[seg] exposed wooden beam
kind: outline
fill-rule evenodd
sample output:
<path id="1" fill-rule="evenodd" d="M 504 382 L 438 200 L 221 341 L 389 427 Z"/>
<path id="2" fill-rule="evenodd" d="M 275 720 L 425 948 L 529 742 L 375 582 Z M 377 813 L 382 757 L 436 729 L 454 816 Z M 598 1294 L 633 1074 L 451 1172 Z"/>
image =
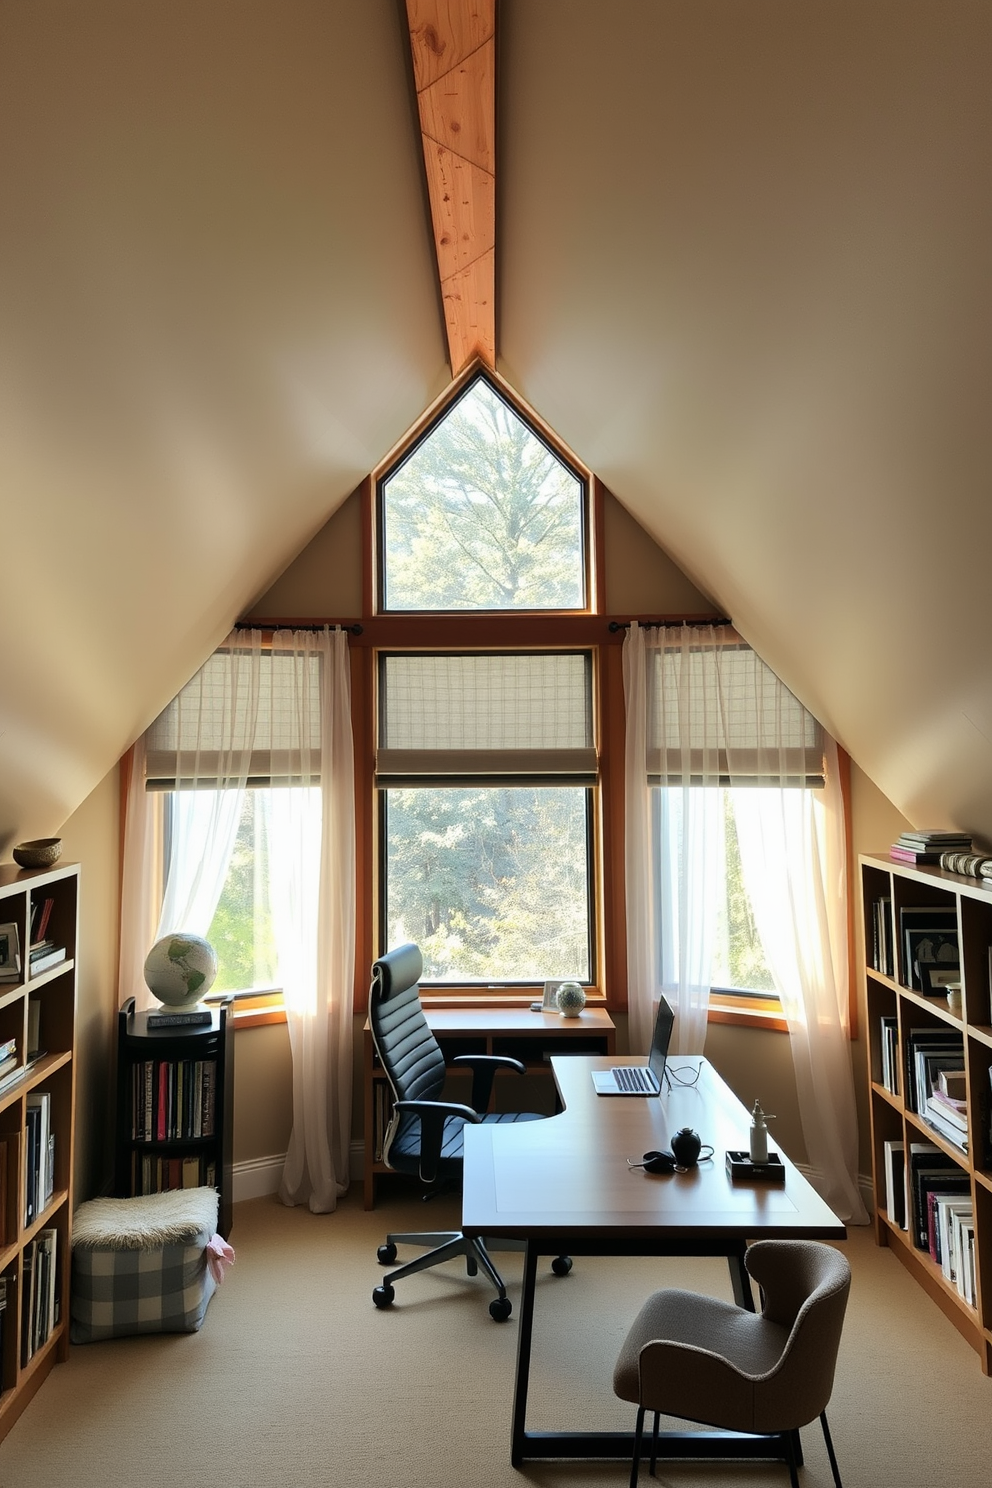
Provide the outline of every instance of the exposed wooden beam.
<path id="1" fill-rule="evenodd" d="M 406 5 L 434 237 L 452 373 L 455 377 L 476 357 L 495 369 L 495 0 L 406 0 Z"/>

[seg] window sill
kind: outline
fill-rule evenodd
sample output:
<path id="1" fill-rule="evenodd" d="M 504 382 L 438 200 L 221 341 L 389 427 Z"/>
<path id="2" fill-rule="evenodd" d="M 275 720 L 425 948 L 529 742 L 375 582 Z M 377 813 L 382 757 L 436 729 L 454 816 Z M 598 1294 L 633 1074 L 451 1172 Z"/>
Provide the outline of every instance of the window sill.
<path id="1" fill-rule="evenodd" d="M 742 1027 L 788 1033 L 788 1026 L 780 1008 L 777 1004 L 756 1000 L 752 1003 L 745 999 L 722 998 L 718 1000 L 711 999 L 708 1014 L 708 1022 L 726 1024 Z"/>

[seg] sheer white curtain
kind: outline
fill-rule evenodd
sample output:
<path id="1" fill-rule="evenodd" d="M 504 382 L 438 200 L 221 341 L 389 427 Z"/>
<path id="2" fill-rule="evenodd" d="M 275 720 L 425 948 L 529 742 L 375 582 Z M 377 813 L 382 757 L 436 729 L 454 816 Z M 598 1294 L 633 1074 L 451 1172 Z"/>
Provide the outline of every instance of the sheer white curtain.
<path id="1" fill-rule="evenodd" d="M 153 1002 L 142 978 L 144 956 L 156 937 L 177 928 L 207 935 L 228 873 L 246 790 L 251 787 L 268 846 L 268 867 L 258 898 L 271 915 L 278 972 L 284 993 L 293 1059 L 294 1122 L 280 1193 L 285 1203 L 307 1202 L 314 1212 L 331 1211 L 348 1184 L 352 1070 L 352 991 L 355 897 L 355 833 L 349 661 L 345 632 L 327 629 L 321 632 L 278 632 L 267 647 L 260 631 L 234 633 L 151 726 L 132 753 L 126 809 L 120 967 L 122 1000 L 133 994 L 139 1007 Z M 160 803 L 169 800 L 167 831 Z M 154 906 L 163 906 L 155 929 Z"/>
<path id="2" fill-rule="evenodd" d="M 771 968 L 789 1028 L 804 1138 L 818 1188 L 833 1210 L 848 1223 L 867 1223 L 868 1217 L 858 1190 L 858 1134 L 847 1016 L 849 963 L 847 933 L 846 840 L 836 744 L 825 735 L 824 787 L 732 791 L 744 875 L 767 962 Z"/>
<path id="3" fill-rule="evenodd" d="M 146 743 L 144 735 L 135 742 L 124 762 L 125 778 L 118 986 L 121 1004 L 133 995 L 138 1011 L 156 1004 L 143 977 L 144 961 L 154 941 L 162 892 L 162 871 L 161 814 L 146 792 Z"/>
<path id="4" fill-rule="evenodd" d="M 846 1017 L 848 971 L 845 821 L 836 766 L 836 747 L 802 705 L 729 626 L 661 628 L 648 637 L 634 624 L 626 637 L 624 658 L 627 707 L 627 839 L 628 960 L 632 1049 L 644 1047 L 654 998 L 663 990 L 686 1025 L 677 1052 L 702 1051 L 719 899 L 724 897 L 723 817 L 725 795 L 732 806 L 745 879 L 763 948 L 789 1025 L 803 1128 L 814 1181 L 837 1213 L 848 1222 L 864 1222 L 865 1212 L 858 1193 L 856 1110 Z"/>
<path id="5" fill-rule="evenodd" d="M 285 1204 L 307 1203 L 313 1212 L 330 1212 L 348 1188 L 352 1081 L 352 984 L 354 960 L 355 876 L 354 780 L 350 704 L 350 665 L 345 632 L 337 630 L 317 634 L 278 632 L 272 645 L 294 655 L 293 688 L 286 705 L 296 717 L 295 736 L 305 743 L 297 758 L 288 758 L 277 768 L 280 776 L 301 788 L 272 792 L 270 889 L 280 979 L 283 987 L 293 1060 L 293 1126 L 279 1194 Z"/>
<path id="6" fill-rule="evenodd" d="M 721 804 L 718 791 L 692 789 L 707 766 L 716 741 L 701 751 L 696 731 L 682 725 L 695 709 L 706 718 L 700 679 L 689 662 L 691 648 L 715 644 L 713 627 L 685 627 L 646 631 L 633 621 L 625 637 L 623 655 L 626 708 L 625 829 L 629 1038 L 632 1051 L 648 1051 L 659 996 L 664 993 L 676 1013 L 671 1050 L 680 1054 L 702 1053 L 705 1042 L 720 876 L 723 864 Z M 666 653 L 669 667 L 660 665 Z"/>

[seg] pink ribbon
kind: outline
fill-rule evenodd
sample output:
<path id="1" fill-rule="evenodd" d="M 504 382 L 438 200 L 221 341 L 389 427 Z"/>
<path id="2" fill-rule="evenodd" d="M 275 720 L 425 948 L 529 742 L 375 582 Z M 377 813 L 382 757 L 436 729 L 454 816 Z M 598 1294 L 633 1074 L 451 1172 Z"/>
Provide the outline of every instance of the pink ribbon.
<path id="1" fill-rule="evenodd" d="M 218 1234 L 214 1234 L 205 1247 L 207 1262 L 215 1283 L 219 1285 L 223 1282 L 227 1267 L 233 1264 L 235 1260 L 235 1253 L 232 1247 Z"/>

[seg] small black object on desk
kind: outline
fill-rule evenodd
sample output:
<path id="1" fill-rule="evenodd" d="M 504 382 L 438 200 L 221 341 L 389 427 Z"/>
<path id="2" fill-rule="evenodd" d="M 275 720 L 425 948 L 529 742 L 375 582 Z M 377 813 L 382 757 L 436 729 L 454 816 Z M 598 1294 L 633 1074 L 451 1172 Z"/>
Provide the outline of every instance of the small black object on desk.
<path id="1" fill-rule="evenodd" d="M 769 1151 L 767 1161 L 762 1163 L 755 1163 L 745 1150 L 728 1150 L 726 1156 L 727 1170 L 732 1179 L 759 1179 L 785 1183 L 785 1168 L 777 1152 Z"/>

